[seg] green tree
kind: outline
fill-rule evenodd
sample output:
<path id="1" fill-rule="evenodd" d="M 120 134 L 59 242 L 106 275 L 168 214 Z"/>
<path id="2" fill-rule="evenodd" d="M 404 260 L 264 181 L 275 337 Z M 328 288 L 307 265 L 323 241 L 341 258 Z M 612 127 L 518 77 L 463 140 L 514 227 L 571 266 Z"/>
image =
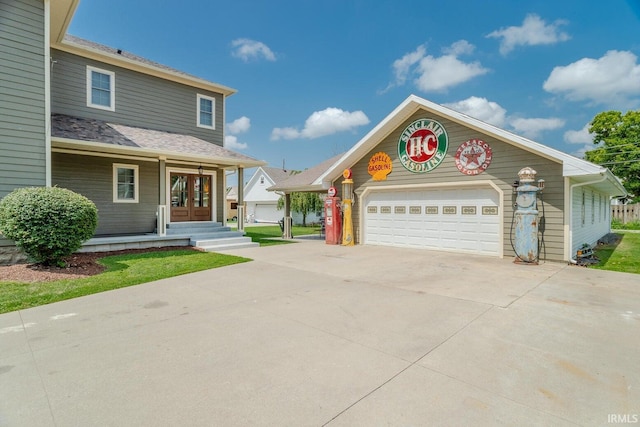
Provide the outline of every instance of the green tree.
<path id="1" fill-rule="evenodd" d="M 302 226 L 306 226 L 306 218 L 308 214 L 322 211 L 323 207 L 323 201 L 317 193 L 303 192 L 293 192 L 291 195 L 291 210 L 294 212 L 301 213 L 303 218 Z M 284 209 L 284 195 L 278 200 L 277 209 Z"/>
<path id="2" fill-rule="evenodd" d="M 593 137 L 594 144 L 599 148 L 585 152 L 585 158 L 592 162 L 609 168 L 613 174 L 620 178 L 627 191 L 631 196 L 634 202 L 640 201 L 640 110 L 636 111 L 628 111 L 625 115 L 618 111 L 608 111 L 597 114 L 592 121 L 589 130 Z"/>

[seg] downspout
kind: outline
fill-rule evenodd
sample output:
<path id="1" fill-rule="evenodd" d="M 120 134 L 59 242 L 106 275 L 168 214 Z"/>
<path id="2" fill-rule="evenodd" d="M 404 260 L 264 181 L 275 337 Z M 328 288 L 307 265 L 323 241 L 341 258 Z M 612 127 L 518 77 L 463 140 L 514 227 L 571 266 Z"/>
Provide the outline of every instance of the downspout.
<path id="1" fill-rule="evenodd" d="M 570 221 L 569 232 L 569 247 L 571 251 L 573 247 L 573 198 L 574 188 L 578 187 L 595 184 L 605 181 L 607 178 L 605 172 L 600 172 L 601 178 L 591 181 L 580 183 L 576 183 L 571 185 L 569 194 L 570 198 L 570 213 L 569 217 Z M 573 255 L 570 254 L 569 262 L 573 264 L 577 264 L 577 260 L 575 258 L 575 254 Z"/>

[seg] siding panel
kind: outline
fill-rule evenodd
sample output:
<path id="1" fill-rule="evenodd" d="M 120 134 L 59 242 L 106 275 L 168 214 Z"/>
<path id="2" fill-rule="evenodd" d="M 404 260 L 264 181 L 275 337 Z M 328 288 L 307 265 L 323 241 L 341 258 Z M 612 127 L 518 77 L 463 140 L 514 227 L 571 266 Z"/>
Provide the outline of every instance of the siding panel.
<path id="1" fill-rule="evenodd" d="M 92 118 L 133 126 L 193 135 L 202 139 L 223 146 L 223 103 L 224 97 L 220 94 L 204 91 L 191 87 L 85 58 L 62 51 L 52 50 L 52 56 L 55 61 L 52 74 L 52 112 L 74 116 Z M 115 112 L 86 107 L 86 65 L 89 65 L 115 73 Z M 216 129 L 212 130 L 197 127 L 197 93 L 210 96 L 216 99 L 215 121 Z"/>
<path id="2" fill-rule="evenodd" d="M 410 185 L 429 183 L 473 182 L 480 180 L 491 180 L 503 191 L 504 197 L 502 202 L 504 206 L 502 231 L 504 236 L 503 250 L 505 257 L 514 256 L 510 241 L 511 225 L 515 200 L 511 185 L 518 178 L 517 174 L 522 167 L 529 166 L 538 172 L 537 178 L 544 178 L 546 186 L 543 195 L 546 220 L 545 242 L 547 259 L 554 260 L 562 260 L 564 256 L 563 248 L 564 222 L 563 206 L 564 184 L 562 176 L 562 165 L 453 122 L 445 118 L 421 110 L 392 132 L 352 167 L 355 190 L 359 193 L 369 186 Z M 402 132 L 409 123 L 420 118 L 426 118 L 435 120 L 442 124 L 447 132 L 449 140 L 447 155 L 441 164 L 433 171 L 422 174 L 410 172 L 403 167 L 398 158 L 397 143 Z M 461 173 L 456 168 L 454 158 L 460 144 L 472 138 L 482 139 L 491 146 L 493 153 L 492 163 L 486 171 L 476 176 L 468 176 Z M 391 157 L 393 170 L 388 176 L 386 181 L 375 182 L 367 171 L 368 162 L 372 155 L 382 150 Z M 359 240 L 359 214 L 357 206 L 353 211 L 354 235 Z M 339 188 L 341 179 L 334 184 Z"/>
<path id="3" fill-rule="evenodd" d="M 45 92 L 45 64 L 44 5 L 42 1 L 32 0 L 17 2 L 10 0 L 0 0 L 0 89 L 0 199 L 16 188 L 28 186 L 43 186 L 46 182 L 46 170 L 45 151 L 46 147 Z"/>
<path id="4" fill-rule="evenodd" d="M 94 202 L 98 209 L 98 227 L 95 235 L 131 234 L 152 233 L 156 226 L 156 213 L 159 202 L 159 187 L 158 183 L 159 169 L 158 163 L 133 161 L 98 157 L 91 157 L 58 153 L 53 153 L 53 184 L 80 193 Z M 139 165 L 140 186 L 139 203 L 113 203 L 113 163 Z"/>

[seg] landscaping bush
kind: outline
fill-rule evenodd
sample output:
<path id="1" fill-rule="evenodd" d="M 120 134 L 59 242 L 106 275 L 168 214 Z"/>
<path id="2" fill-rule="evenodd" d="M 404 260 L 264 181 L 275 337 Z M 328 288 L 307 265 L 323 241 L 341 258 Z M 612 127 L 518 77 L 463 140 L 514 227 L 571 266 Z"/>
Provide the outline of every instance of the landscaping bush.
<path id="1" fill-rule="evenodd" d="M 33 260 L 43 264 L 64 266 L 64 258 L 70 255 L 79 249 L 84 241 L 92 237 L 97 226 L 97 209 L 94 203 L 85 197 L 70 190 L 56 187 L 32 187 L 18 189 L 9 194 L 0 201 L 0 233 L 12 240 Z"/>

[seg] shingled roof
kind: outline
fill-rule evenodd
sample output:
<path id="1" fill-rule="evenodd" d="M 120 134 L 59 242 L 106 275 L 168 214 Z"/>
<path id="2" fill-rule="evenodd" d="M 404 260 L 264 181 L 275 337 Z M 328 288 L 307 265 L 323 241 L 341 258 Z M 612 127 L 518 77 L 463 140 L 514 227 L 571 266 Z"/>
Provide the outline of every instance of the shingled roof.
<path id="1" fill-rule="evenodd" d="M 73 53 L 84 55 L 88 53 L 98 54 L 103 57 L 109 62 L 119 63 L 126 66 L 136 65 L 146 72 L 152 70 L 155 72 L 161 72 L 164 76 L 173 78 L 178 77 L 197 85 L 204 85 L 227 96 L 234 94 L 236 90 L 168 66 L 155 62 L 122 49 L 115 48 L 67 34 L 65 35 L 62 43 L 55 46 L 55 48 L 66 50 L 72 49 Z"/>
<path id="2" fill-rule="evenodd" d="M 293 175 L 300 172 L 274 167 L 262 167 L 262 169 L 269 177 L 274 183 L 274 185 L 278 185 L 279 183 L 283 182 Z"/>
<path id="3" fill-rule="evenodd" d="M 324 161 L 321 163 L 311 168 L 304 170 L 298 174 L 292 175 L 288 178 L 277 184 L 268 188 L 269 191 L 280 191 L 288 193 L 295 192 L 325 191 L 326 189 L 319 185 L 314 185 L 312 184 L 344 155 L 340 154 Z"/>
<path id="4" fill-rule="evenodd" d="M 265 163 L 251 157 L 232 151 L 213 143 L 205 141 L 194 136 L 135 127 L 119 124 L 109 123 L 99 120 L 76 117 L 60 114 L 53 114 L 51 120 L 51 138 L 63 138 L 67 140 L 92 142 L 114 146 L 142 149 L 149 153 L 160 153 L 164 155 L 184 155 L 201 158 L 205 161 L 212 161 L 233 164 L 241 164 L 245 167 L 251 167 L 263 165 Z"/>

